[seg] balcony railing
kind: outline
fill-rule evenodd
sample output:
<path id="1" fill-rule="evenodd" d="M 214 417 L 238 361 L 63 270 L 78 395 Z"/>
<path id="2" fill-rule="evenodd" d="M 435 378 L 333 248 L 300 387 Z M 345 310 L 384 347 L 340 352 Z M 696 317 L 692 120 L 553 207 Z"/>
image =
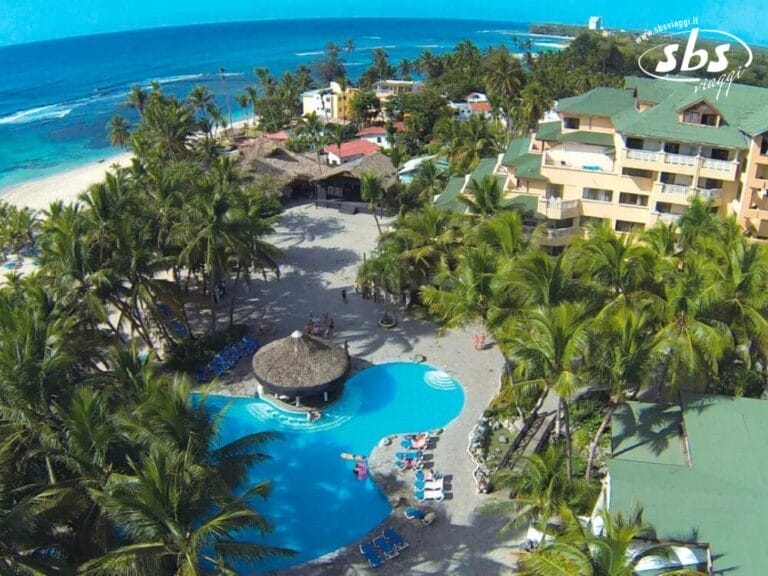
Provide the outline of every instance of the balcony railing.
<path id="1" fill-rule="evenodd" d="M 661 192 L 667 194 L 681 194 L 686 195 L 693 192 L 693 190 L 690 186 L 686 185 L 672 184 L 662 183 Z"/>
<path id="2" fill-rule="evenodd" d="M 681 216 L 680 214 L 666 213 L 662 213 L 658 212 L 660 213 L 656 213 L 658 220 L 668 224 L 679 223 Z"/>
<path id="3" fill-rule="evenodd" d="M 580 200 L 570 200 L 566 201 L 558 198 L 547 198 L 543 200 L 546 209 L 553 208 L 551 209 L 568 210 L 578 208 L 580 204 Z"/>
<path id="4" fill-rule="evenodd" d="M 644 161 L 649 162 L 655 162 L 657 159 L 658 153 L 654 151 L 643 150 L 635 149 L 626 149 L 626 157 L 629 159 Z"/>
<path id="5" fill-rule="evenodd" d="M 734 163 L 730 161 L 719 160 L 715 159 L 705 158 L 703 161 L 702 167 L 704 168 L 718 171 L 729 172 L 733 169 Z"/>
<path id="6" fill-rule="evenodd" d="M 544 236 L 551 239 L 558 238 L 566 238 L 574 236 L 578 234 L 579 230 L 578 228 L 570 227 L 572 228 L 550 229 L 544 229 Z"/>
<path id="7" fill-rule="evenodd" d="M 710 189 L 704 188 L 696 189 L 696 194 L 700 197 L 707 200 L 717 200 L 721 198 L 722 194 L 722 188 L 716 188 Z"/>
<path id="8" fill-rule="evenodd" d="M 665 153 L 665 163 L 674 165 L 691 166 L 695 166 L 699 157 L 696 156 L 685 155 L 679 154 Z"/>

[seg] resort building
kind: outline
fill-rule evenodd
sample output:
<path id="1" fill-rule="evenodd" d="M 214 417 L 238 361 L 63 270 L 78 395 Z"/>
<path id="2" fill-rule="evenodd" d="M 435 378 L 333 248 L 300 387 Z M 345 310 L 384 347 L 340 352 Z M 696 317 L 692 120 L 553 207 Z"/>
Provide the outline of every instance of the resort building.
<path id="1" fill-rule="evenodd" d="M 489 117 L 492 112 L 492 107 L 488 97 L 482 93 L 475 92 L 468 95 L 464 100 L 450 101 L 447 105 L 453 109 L 458 120 L 466 120 L 473 115 L 482 115 Z"/>
<path id="2" fill-rule="evenodd" d="M 307 115 L 312 113 L 316 113 L 318 117 L 328 120 L 347 120 L 351 115 L 349 107 L 352 97 L 358 90 L 348 86 L 343 88 L 338 82 L 331 82 L 329 87 L 306 91 L 301 94 L 302 104 L 302 114 Z"/>
<path id="3" fill-rule="evenodd" d="M 588 30 L 598 31 L 602 30 L 602 18 L 599 16 L 591 16 L 588 21 Z"/>
<path id="4" fill-rule="evenodd" d="M 379 81 L 374 84 L 374 91 L 377 97 L 383 104 L 392 97 L 402 94 L 412 92 L 418 92 L 424 89 L 424 83 L 415 81 L 399 80 L 388 79 Z"/>
<path id="5" fill-rule="evenodd" d="M 712 209 L 724 215 L 734 215 L 751 236 L 768 240 L 768 114 L 767 89 L 741 85 L 698 91 L 688 84 L 631 77 L 625 79 L 625 89 L 598 88 L 582 95 L 561 100 L 555 108 L 557 119 L 539 122 L 536 132 L 510 143 L 506 152 L 497 157 L 492 173 L 503 179 L 506 199 L 525 205 L 548 230 L 540 243 L 555 250 L 582 234 L 586 224 L 607 223 L 618 232 L 628 233 L 647 229 L 659 222 L 677 222 L 694 195 L 712 203 Z"/>
<path id="6" fill-rule="evenodd" d="M 630 514 L 638 505 L 643 507 L 644 519 L 654 527 L 658 539 L 677 544 L 667 566 L 682 565 L 710 574 L 726 574 L 733 576 L 768 574 L 768 548 L 764 543 L 764 534 L 768 527 L 768 476 L 765 465 L 768 454 L 768 405 L 764 400 L 682 393 L 678 404 L 668 405 L 628 402 L 617 410 L 612 419 L 612 454 L 598 507 Z M 663 567 L 656 562 L 640 566 L 637 575 L 658 574 Z"/>
<path id="7" fill-rule="evenodd" d="M 338 165 L 357 160 L 363 157 L 375 154 L 379 151 L 379 146 L 366 140 L 358 140 L 356 141 L 345 142 L 340 145 L 332 144 L 327 145 L 322 149 L 327 156 L 328 165 Z"/>

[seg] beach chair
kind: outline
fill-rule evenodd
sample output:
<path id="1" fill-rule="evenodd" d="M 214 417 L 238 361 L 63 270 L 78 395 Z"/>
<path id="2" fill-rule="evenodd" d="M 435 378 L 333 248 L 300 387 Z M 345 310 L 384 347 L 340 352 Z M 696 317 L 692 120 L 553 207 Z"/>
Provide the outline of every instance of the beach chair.
<path id="1" fill-rule="evenodd" d="M 420 482 L 425 482 L 433 480 L 437 480 L 441 478 L 440 472 L 434 470 L 428 471 L 421 470 L 416 473 L 415 477 L 415 481 Z"/>
<path id="2" fill-rule="evenodd" d="M 409 543 L 402 538 L 393 528 L 389 527 L 384 530 L 383 536 L 394 546 L 396 550 L 401 551 L 409 547 Z"/>
<path id="3" fill-rule="evenodd" d="M 418 501 L 422 502 L 428 500 L 440 501 L 444 500 L 445 495 L 443 490 L 426 490 L 415 491 L 414 496 Z"/>
<path id="4" fill-rule="evenodd" d="M 397 459 L 402 461 L 405 460 L 421 460 L 423 457 L 423 453 L 420 451 L 411 451 L 407 452 L 397 452 L 395 455 Z"/>
<path id="5" fill-rule="evenodd" d="M 380 556 L 376 552 L 371 542 L 365 542 L 359 545 L 359 549 L 360 553 L 367 559 L 369 567 L 374 568 L 381 566 L 384 562 Z"/>
<path id="6" fill-rule="evenodd" d="M 414 491 L 435 490 L 444 490 L 444 482 L 442 478 L 429 481 L 416 481 L 414 484 Z"/>
<path id="7" fill-rule="evenodd" d="M 408 519 L 420 522 L 423 526 L 429 526 L 436 520 L 437 516 L 434 511 L 425 512 L 417 508 L 412 507 L 408 507 L 404 512 L 404 516 Z"/>
<path id="8" fill-rule="evenodd" d="M 418 460 L 399 460 L 395 462 L 395 466 L 402 472 L 409 470 L 419 470 L 423 468 L 423 463 L 420 459 Z"/>
<path id="9" fill-rule="evenodd" d="M 394 558 L 399 555 L 399 553 L 390 541 L 382 535 L 374 538 L 373 541 L 374 546 L 382 553 L 387 560 Z"/>

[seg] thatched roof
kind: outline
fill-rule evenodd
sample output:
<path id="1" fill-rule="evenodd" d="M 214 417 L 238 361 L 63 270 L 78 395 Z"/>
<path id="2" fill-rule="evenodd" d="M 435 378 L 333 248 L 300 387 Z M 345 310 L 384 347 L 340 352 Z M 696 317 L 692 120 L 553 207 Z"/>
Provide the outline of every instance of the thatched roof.
<path id="1" fill-rule="evenodd" d="M 369 172 L 373 173 L 382 178 L 386 186 L 388 186 L 394 183 L 396 170 L 389 157 L 379 152 L 355 161 L 342 164 L 334 167 L 324 174 L 313 177 L 313 180 L 323 180 L 330 177 L 340 175 L 347 175 L 353 177 L 358 178 L 364 173 Z"/>
<path id="2" fill-rule="evenodd" d="M 321 393 L 326 390 L 333 390 L 341 385 L 350 365 L 348 355 L 343 349 L 326 339 L 309 335 L 296 331 L 288 337 L 276 340 L 264 346 L 254 355 L 252 363 L 256 378 L 270 392 L 292 396 L 308 396 Z"/>
<path id="3" fill-rule="evenodd" d="M 330 171 L 323 161 L 319 167 L 315 154 L 294 153 L 283 147 L 280 143 L 263 136 L 251 140 L 240 145 L 241 165 L 245 172 L 251 172 L 261 175 L 269 175 L 275 177 L 282 185 L 286 185 L 295 180 L 311 180 Z"/>

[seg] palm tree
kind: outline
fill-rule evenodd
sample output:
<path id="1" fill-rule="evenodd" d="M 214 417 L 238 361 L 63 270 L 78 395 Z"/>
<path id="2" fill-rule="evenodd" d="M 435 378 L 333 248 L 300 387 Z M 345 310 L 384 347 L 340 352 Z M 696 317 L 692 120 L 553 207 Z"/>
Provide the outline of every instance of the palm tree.
<path id="1" fill-rule="evenodd" d="M 655 541 L 653 530 L 643 521 L 642 510 L 638 509 L 626 518 L 621 512 L 612 515 L 602 511 L 601 516 L 604 525 L 600 535 L 594 535 L 591 526 L 584 526 L 573 512 L 565 507 L 560 511 L 565 524 L 565 531 L 551 542 L 544 544 L 535 551 L 524 553 L 520 562 L 521 576 L 549 576 L 571 574 L 583 576 L 631 576 L 642 559 L 655 557 L 665 560 L 671 551 L 671 544 Z M 659 573 L 659 576 L 705 576 L 702 572 L 686 569 L 672 569 Z M 650 541 L 657 543 L 638 547 L 636 543 Z"/>
<path id="2" fill-rule="evenodd" d="M 497 100 L 497 108 L 500 104 L 507 119 L 507 129 L 511 132 L 511 118 L 513 103 L 518 96 L 522 86 L 524 74 L 519 61 L 504 47 L 495 53 L 488 63 L 488 70 L 486 74 L 486 89 L 492 99 Z"/>
<path id="3" fill-rule="evenodd" d="M 481 218 L 488 218 L 500 212 L 503 208 L 503 191 L 502 186 L 498 178 L 492 175 L 485 175 L 481 180 L 471 179 L 466 189 L 473 195 L 471 197 L 463 194 L 459 195 L 457 199 L 468 208 L 470 213 Z"/>
<path id="4" fill-rule="evenodd" d="M 534 128 L 545 112 L 550 107 L 552 100 L 547 90 L 538 83 L 534 81 L 527 84 L 520 92 L 520 101 L 517 110 L 517 118 L 514 125 L 520 130 L 526 131 Z"/>
<path id="5" fill-rule="evenodd" d="M 511 489 L 511 500 L 497 502 L 484 507 L 484 511 L 495 513 L 505 513 L 512 512 L 512 519 L 501 529 L 502 533 L 523 525 L 534 525 L 544 536 L 551 533 L 550 525 L 564 506 L 575 506 L 583 508 L 590 503 L 596 491 L 594 487 L 580 479 L 570 479 L 567 473 L 567 456 L 560 446 L 551 445 L 541 454 L 534 454 L 524 457 L 524 466 L 520 473 L 513 473 L 507 470 L 500 471 L 495 477 L 495 482 L 498 488 Z"/>
<path id="6" fill-rule="evenodd" d="M 117 146 L 123 148 L 127 145 L 130 136 L 129 127 L 130 126 L 127 120 L 121 116 L 116 114 L 108 123 L 108 127 L 110 142 L 113 146 Z"/>
<path id="7" fill-rule="evenodd" d="M 569 403 L 574 393 L 584 385 L 579 365 L 585 352 L 587 344 L 584 304 L 565 302 L 552 307 L 537 307 L 526 311 L 499 331 L 498 338 L 500 347 L 515 368 L 514 376 L 515 382 L 501 392 L 514 396 L 518 393 L 527 394 L 534 390 L 544 390 L 553 392 L 559 397 L 560 407 L 557 413 L 557 432 L 565 431 L 568 477 L 572 477 L 572 453 L 569 411 Z"/>
<path id="8" fill-rule="evenodd" d="M 377 211 L 384 198 L 385 190 L 384 186 L 380 178 L 376 174 L 369 172 L 361 174 L 360 181 L 360 190 L 361 196 L 364 201 L 368 202 L 369 208 L 374 218 L 379 234 L 382 234 L 381 226 L 378 218 Z"/>
<path id="9" fill-rule="evenodd" d="M 605 307 L 595 319 L 590 336 L 589 354 L 587 356 L 587 368 L 592 386 L 610 391 L 610 405 L 590 445 L 586 468 L 586 481 L 591 480 L 592 470 L 599 442 L 617 408 L 629 397 L 633 398 L 650 379 L 656 358 L 657 342 L 655 334 L 655 323 L 653 317 L 639 305 L 630 304 L 623 296 L 619 300 Z"/>
<path id="10" fill-rule="evenodd" d="M 137 110 L 141 116 L 143 115 L 144 109 L 147 102 L 148 96 L 147 92 L 137 85 L 133 85 L 128 96 L 128 102 L 129 106 Z"/>

